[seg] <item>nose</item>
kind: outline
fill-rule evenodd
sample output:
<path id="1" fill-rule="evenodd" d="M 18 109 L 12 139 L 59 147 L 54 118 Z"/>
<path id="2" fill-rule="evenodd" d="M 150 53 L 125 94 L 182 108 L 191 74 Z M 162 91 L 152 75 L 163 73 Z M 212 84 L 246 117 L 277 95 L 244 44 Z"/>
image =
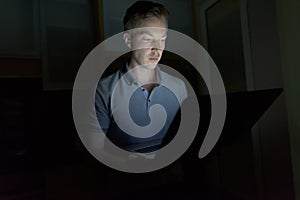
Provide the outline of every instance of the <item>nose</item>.
<path id="1" fill-rule="evenodd" d="M 159 40 L 153 40 L 152 45 L 151 51 L 152 50 L 163 50 L 164 46 L 164 44 L 161 44 L 163 43 Z"/>

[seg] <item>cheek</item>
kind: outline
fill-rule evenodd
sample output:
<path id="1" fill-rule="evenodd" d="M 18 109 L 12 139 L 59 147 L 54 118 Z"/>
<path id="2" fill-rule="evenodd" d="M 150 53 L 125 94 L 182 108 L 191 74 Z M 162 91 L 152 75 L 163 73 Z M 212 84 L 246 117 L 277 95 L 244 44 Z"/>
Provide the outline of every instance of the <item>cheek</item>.
<path id="1" fill-rule="evenodd" d="M 151 49 L 149 48 L 143 48 L 145 49 L 140 49 L 139 48 L 138 53 L 140 57 L 144 57 L 148 55 L 151 51 Z"/>
<path id="2" fill-rule="evenodd" d="M 144 42 L 137 39 L 132 41 L 132 45 L 133 49 L 139 50 L 147 48 L 150 48 L 150 44 Z"/>
<path id="3" fill-rule="evenodd" d="M 135 50 L 134 52 L 134 56 L 139 59 L 145 59 L 149 53 L 149 50 L 147 49 L 138 49 L 140 50 Z"/>

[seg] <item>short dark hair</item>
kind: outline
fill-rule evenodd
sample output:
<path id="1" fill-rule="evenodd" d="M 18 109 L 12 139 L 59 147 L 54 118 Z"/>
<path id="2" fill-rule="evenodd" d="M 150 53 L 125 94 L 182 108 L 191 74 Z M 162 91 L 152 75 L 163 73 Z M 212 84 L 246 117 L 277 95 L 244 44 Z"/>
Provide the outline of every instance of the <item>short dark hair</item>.
<path id="1" fill-rule="evenodd" d="M 127 30 L 132 29 L 137 27 L 141 24 L 142 20 L 144 20 L 148 18 L 155 17 L 159 19 L 163 19 L 166 23 L 167 25 L 169 12 L 162 4 L 149 1 L 137 1 L 128 8 L 125 15 L 123 19 L 124 30 Z"/>

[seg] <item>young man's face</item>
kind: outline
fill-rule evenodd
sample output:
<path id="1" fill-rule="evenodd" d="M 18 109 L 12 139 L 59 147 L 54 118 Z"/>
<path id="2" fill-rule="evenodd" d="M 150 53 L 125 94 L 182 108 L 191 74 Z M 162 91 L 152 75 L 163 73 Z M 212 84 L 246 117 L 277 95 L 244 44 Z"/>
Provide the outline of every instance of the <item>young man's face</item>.
<path id="1" fill-rule="evenodd" d="M 126 44 L 132 49 L 137 49 L 132 52 L 130 67 L 140 66 L 144 67 L 148 69 L 154 69 L 158 63 L 161 58 L 165 45 L 167 34 L 166 22 L 164 20 L 156 18 L 150 18 L 141 23 L 139 31 L 134 30 L 133 33 L 127 35 L 127 40 L 125 39 Z"/>

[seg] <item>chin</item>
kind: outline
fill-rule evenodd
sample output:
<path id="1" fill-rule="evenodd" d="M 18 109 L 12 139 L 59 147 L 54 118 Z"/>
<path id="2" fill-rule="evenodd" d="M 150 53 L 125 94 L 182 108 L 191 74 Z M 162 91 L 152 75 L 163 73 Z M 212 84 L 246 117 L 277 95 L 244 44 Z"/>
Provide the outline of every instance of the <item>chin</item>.
<path id="1" fill-rule="evenodd" d="M 150 63 L 152 64 L 148 64 L 145 66 L 149 69 L 155 69 L 158 63 Z"/>

